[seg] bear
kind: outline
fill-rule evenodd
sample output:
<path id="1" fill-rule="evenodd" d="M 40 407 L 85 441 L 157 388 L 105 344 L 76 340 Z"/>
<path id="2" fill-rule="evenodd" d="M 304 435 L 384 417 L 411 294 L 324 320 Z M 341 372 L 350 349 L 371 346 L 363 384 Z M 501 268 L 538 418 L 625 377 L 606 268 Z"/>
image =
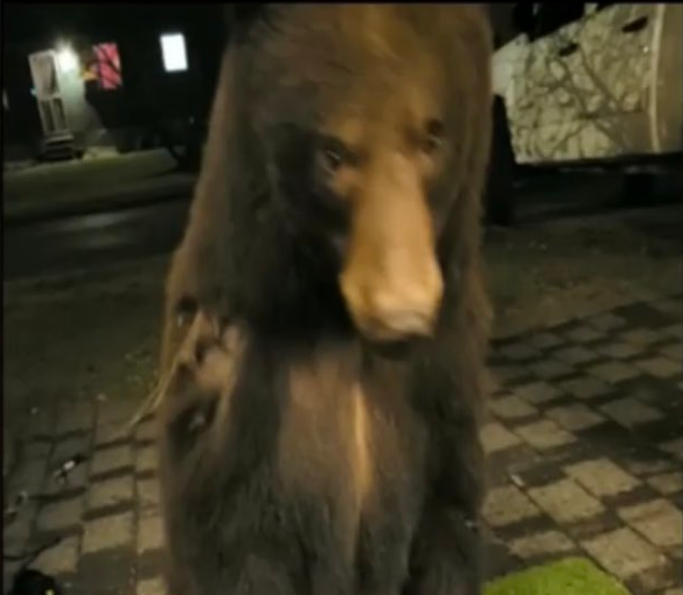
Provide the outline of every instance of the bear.
<path id="1" fill-rule="evenodd" d="M 481 507 L 485 486 L 485 459 L 479 435 L 486 390 L 486 353 L 492 316 L 481 269 L 481 196 L 487 169 L 491 131 L 491 28 L 485 8 L 472 4 L 283 4 L 252 7 L 233 21 L 217 84 L 203 160 L 184 236 L 173 256 L 167 279 L 160 368 L 163 381 L 156 408 L 167 586 L 171 595 L 278 594 L 343 595 L 472 595 L 480 593 L 482 578 Z"/>

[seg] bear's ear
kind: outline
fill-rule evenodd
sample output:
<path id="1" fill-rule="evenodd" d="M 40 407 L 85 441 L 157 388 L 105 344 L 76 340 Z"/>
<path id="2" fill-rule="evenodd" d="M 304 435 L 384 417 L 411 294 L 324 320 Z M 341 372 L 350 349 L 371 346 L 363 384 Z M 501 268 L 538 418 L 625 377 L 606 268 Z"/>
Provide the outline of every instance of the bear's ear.
<path id="1" fill-rule="evenodd" d="M 265 16 L 268 5 L 264 3 L 248 3 L 229 3 L 224 5 L 224 17 L 229 36 L 232 38 L 242 38 L 250 31 L 253 26 Z"/>

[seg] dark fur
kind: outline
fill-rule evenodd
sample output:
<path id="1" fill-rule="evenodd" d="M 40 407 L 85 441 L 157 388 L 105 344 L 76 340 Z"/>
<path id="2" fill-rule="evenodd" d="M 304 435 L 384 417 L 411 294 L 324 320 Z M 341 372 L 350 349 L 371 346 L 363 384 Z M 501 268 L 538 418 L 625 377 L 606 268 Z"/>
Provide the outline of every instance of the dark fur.
<path id="1" fill-rule="evenodd" d="M 472 5 L 281 6 L 269 8 L 239 28 L 224 58 L 203 166 L 186 235 L 173 261 L 167 288 L 167 306 L 162 368 L 166 372 L 186 329 L 176 325 L 177 315 L 201 311 L 222 328 L 235 324 L 246 341 L 233 389 L 221 395 L 220 388 L 202 388 L 191 370 L 183 367 L 161 410 L 161 474 L 168 545 L 170 587 L 174 595 L 372 593 L 450 595 L 479 593 L 479 539 L 477 522 L 482 495 L 483 458 L 477 434 L 484 391 L 484 355 L 490 312 L 479 272 L 480 196 L 488 158 L 491 102 L 489 84 L 490 34 L 484 13 Z M 360 340 L 351 323 L 337 281 L 342 260 L 329 243 L 329 229 L 346 225 L 345 214 L 310 203 L 305 161 L 310 147 L 308 135 L 328 107 L 358 88 L 391 92 L 392 76 L 408 76 L 414 56 L 427 57 L 448 85 L 446 123 L 453 149 L 441 174 L 428 192 L 435 222 L 440 220 L 437 250 L 446 289 L 435 334 L 402 360 L 385 360 Z M 349 436 L 353 411 L 350 387 L 360 381 L 367 410 L 373 465 L 369 490 L 356 510 L 354 442 Z M 380 20 L 378 34 L 394 52 L 389 58 L 371 53 L 347 23 L 373 17 Z M 225 350 L 204 337 L 192 356 L 200 369 L 209 349 Z M 202 409 L 209 425 L 193 433 L 188 430 L 192 414 Z"/>

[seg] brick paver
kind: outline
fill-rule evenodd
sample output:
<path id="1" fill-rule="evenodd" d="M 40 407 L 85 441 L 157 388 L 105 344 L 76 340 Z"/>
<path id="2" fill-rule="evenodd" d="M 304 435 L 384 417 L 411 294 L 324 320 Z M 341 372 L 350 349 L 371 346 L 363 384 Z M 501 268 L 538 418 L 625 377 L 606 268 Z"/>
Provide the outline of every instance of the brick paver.
<path id="1" fill-rule="evenodd" d="M 510 549 L 513 554 L 523 559 L 530 559 L 569 552 L 575 549 L 575 544 L 564 534 L 558 531 L 549 531 L 513 540 L 510 545 Z"/>
<path id="2" fill-rule="evenodd" d="M 490 490 L 486 500 L 483 512 L 485 518 L 490 525 L 494 527 L 508 525 L 522 520 L 540 515 L 541 513 L 538 507 L 534 505 L 530 499 L 514 486 L 506 486 L 506 487 Z"/>
<path id="3" fill-rule="evenodd" d="M 576 481 L 597 497 L 614 496 L 620 493 L 629 491 L 639 486 L 639 481 L 624 471 L 608 459 L 596 459 L 582 462 L 565 468 L 565 473 Z"/>
<path id="4" fill-rule="evenodd" d="M 104 517 L 96 520 L 88 521 L 85 524 L 83 542 L 83 553 L 97 553 L 103 550 L 111 549 L 128 546 L 131 542 L 133 537 L 133 525 L 134 521 L 132 513 L 121 513 Z"/>
<path id="5" fill-rule="evenodd" d="M 630 304 L 578 321 L 572 321 L 493 344 L 492 385 L 496 387 L 490 400 L 489 417 L 480 434 L 491 463 L 491 475 L 496 478 L 485 500 L 483 515 L 496 564 L 491 561 L 490 575 L 565 555 L 585 555 L 626 584 L 634 595 L 681 595 L 680 567 L 683 543 L 683 388 L 681 296 L 649 303 Z M 121 431 L 134 406 L 109 399 L 94 403 L 69 404 L 53 418 L 38 420 L 22 451 L 24 460 L 8 484 L 10 498 L 23 490 L 46 497 L 30 500 L 4 528 L 4 547 L 11 552 L 23 551 L 29 544 L 61 535 L 60 543 L 42 553 L 32 565 L 78 588 L 74 592 L 100 592 L 87 586 L 98 581 L 125 595 L 165 595 L 160 577 L 163 540 L 153 423 L 144 423 L 132 433 Z M 76 455 L 85 455 L 62 483 L 53 476 L 56 470 Z M 6 562 L 3 574 L 8 577 L 16 566 Z"/>
<path id="6" fill-rule="evenodd" d="M 666 500 L 661 499 L 641 504 L 620 508 L 617 512 L 622 519 L 652 543 L 659 546 L 681 546 L 683 539 L 683 516 L 678 508 Z"/>
<path id="7" fill-rule="evenodd" d="M 544 510 L 560 524 L 566 524 L 590 518 L 603 512 L 604 508 L 602 504 L 577 484 L 568 479 L 567 479 L 541 487 L 529 489 L 529 496 Z"/>

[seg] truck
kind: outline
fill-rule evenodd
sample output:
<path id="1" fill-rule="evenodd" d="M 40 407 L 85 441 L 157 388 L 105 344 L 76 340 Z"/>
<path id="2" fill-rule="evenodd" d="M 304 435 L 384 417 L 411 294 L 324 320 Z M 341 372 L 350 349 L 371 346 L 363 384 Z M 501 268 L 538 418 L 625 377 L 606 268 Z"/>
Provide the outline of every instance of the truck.
<path id="1" fill-rule="evenodd" d="M 517 34 L 497 48 L 493 57 L 493 134 L 488 186 L 485 198 L 485 209 L 489 222 L 504 225 L 514 222 L 516 197 L 513 182 L 520 169 L 615 170 L 623 172 L 629 197 L 645 197 L 656 176 L 673 169 L 681 170 L 683 151 L 683 4 L 549 3 L 516 3 L 513 13 Z"/>

